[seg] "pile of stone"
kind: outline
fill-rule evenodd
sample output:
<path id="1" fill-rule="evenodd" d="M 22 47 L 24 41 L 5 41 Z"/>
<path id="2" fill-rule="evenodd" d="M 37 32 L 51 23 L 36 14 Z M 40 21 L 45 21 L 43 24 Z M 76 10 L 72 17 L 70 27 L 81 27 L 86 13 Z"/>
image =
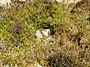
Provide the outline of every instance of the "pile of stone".
<path id="1" fill-rule="evenodd" d="M 37 40 L 39 40 L 43 39 L 44 35 L 47 39 L 46 40 L 50 42 L 54 40 L 54 39 L 50 34 L 50 29 L 44 29 L 42 30 L 37 30 L 35 35 L 36 35 Z"/>

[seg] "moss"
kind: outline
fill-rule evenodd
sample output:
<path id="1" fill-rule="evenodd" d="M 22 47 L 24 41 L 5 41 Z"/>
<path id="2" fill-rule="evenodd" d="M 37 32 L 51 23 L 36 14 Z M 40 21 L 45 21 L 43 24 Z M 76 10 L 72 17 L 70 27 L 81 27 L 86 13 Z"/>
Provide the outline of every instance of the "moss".
<path id="1" fill-rule="evenodd" d="M 85 16 L 70 13 L 70 7 L 64 4 L 56 2 L 45 2 L 48 0 L 40 0 L 33 2 L 34 3 L 27 1 L 26 3 L 22 3 L 15 1 L 13 1 L 14 6 L 13 4 L 10 9 L 0 11 L 0 16 L 3 12 L 7 14 L 5 14 L 4 19 L 0 25 L 0 59 L 3 60 L 2 63 L 2 65 L 7 65 L 7 64 L 13 67 L 16 65 L 20 67 L 28 67 L 35 62 L 36 62 L 40 63 L 43 67 L 47 67 L 44 65 L 47 65 L 47 62 L 45 59 L 46 58 L 54 52 L 57 53 L 50 58 L 51 61 L 48 61 L 51 65 L 53 65 L 52 62 L 54 59 L 56 64 L 55 64 L 56 66 L 59 62 L 57 61 L 60 61 L 61 65 L 63 66 L 63 63 L 67 63 L 65 64 L 70 66 L 69 67 L 72 65 L 68 63 L 72 63 L 74 67 L 74 66 L 76 62 L 74 61 L 77 61 L 77 63 L 83 63 L 84 67 L 86 66 L 89 67 L 89 61 L 90 61 L 88 57 L 90 53 L 86 51 L 89 51 L 90 49 L 89 43 L 90 45 L 89 34 L 90 33 L 89 26 L 90 24 L 88 20 L 86 20 L 86 15 L 88 18 L 88 14 L 83 15 Z M 49 42 L 48 44 L 43 42 L 43 40 L 39 41 L 36 40 L 35 35 L 36 30 L 41 29 L 48 29 L 46 28 L 50 29 L 51 33 L 50 35 L 56 38 L 52 45 Z M 85 62 L 74 59 L 72 55 L 70 56 L 67 54 L 58 53 L 58 56 L 57 55 L 58 50 L 60 49 L 62 48 L 69 49 L 66 51 L 75 52 L 76 52 L 76 56 L 81 58 L 80 59 L 80 60 L 84 60 L 84 58 L 86 58 Z M 77 55 L 79 50 L 81 51 L 80 56 L 78 55 Z M 84 44 L 85 46 L 85 48 L 81 48 Z M 85 50 L 85 52 L 83 53 L 82 49 L 83 50 Z M 62 56 L 63 58 L 63 59 L 61 58 L 59 56 Z M 82 53 L 84 57 L 81 56 L 81 55 Z M 52 58 L 55 57 L 56 59 Z M 86 54 L 85 56 L 84 54 L 85 53 Z M 63 60 L 63 62 L 61 62 L 62 60 Z M 62 59 L 60 60 L 58 59 Z M 78 45 L 79 44 L 81 45 Z"/>

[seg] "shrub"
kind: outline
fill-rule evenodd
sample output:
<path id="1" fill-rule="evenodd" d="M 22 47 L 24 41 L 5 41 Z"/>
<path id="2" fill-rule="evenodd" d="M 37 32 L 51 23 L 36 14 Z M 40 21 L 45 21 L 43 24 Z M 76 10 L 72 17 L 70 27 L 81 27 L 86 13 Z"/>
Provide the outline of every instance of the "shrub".
<path id="1" fill-rule="evenodd" d="M 48 67 L 81 67 L 79 63 L 77 63 L 77 59 L 74 57 L 68 54 L 63 53 L 59 52 L 55 54 L 54 54 L 49 57 L 47 61 L 48 61 Z"/>

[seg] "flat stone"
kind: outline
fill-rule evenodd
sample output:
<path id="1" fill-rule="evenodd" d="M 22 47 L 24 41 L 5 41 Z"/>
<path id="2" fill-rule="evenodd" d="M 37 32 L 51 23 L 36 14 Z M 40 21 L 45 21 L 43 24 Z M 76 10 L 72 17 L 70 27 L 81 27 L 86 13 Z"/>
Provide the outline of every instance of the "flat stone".
<path id="1" fill-rule="evenodd" d="M 40 31 L 41 30 L 37 30 L 35 36 L 36 34 L 37 40 L 39 40 L 43 37 Z"/>

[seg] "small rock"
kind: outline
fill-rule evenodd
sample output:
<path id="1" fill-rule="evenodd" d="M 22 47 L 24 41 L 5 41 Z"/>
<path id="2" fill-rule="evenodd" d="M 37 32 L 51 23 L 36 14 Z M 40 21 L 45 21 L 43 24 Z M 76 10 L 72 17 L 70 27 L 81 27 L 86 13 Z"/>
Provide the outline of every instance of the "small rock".
<path id="1" fill-rule="evenodd" d="M 18 67 L 18 65 L 16 63 L 14 67 Z"/>
<path id="2" fill-rule="evenodd" d="M 6 67 L 10 67 L 7 63 L 5 66 Z"/>
<path id="3" fill-rule="evenodd" d="M 21 2 L 26 2 L 26 0 L 18 0 Z"/>
<path id="4" fill-rule="evenodd" d="M 43 67 L 39 64 L 37 64 L 38 66 L 36 67 Z"/>
<path id="5" fill-rule="evenodd" d="M 39 40 L 43 37 L 40 31 L 38 30 L 37 29 L 35 36 L 36 34 L 37 40 Z"/>
<path id="6" fill-rule="evenodd" d="M 62 3 L 66 4 L 76 3 L 82 0 L 55 0 L 58 2 L 64 2 Z"/>
<path id="7" fill-rule="evenodd" d="M 51 41 L 50 42 L 54 41 L 54 38 L 51 36 L 47 38 L 47 41 Z"/>
<path id="8" fill-rule="evenodd" d="M 63 0 L 55 0 L 58 2 L 63 2 Z"/>
<path id="9" fill-rule="evenodd" d="M 30 67 L 43 67 L 38 63 L 33 63 L 35 64 L 31 64 Z"/>
<path id="10" fill-rule="evenodd" d="M 9 7 L 11 3 L 11 0 L 0 0 L 0 7 L 7 7 L 8 6 Z"/>
<path id="11" fill-rule="evenodd" d="M 42 34 L 48 37 L 49 32 L 50 34 L 50 29 L 44 29 L 46 30 L 42 30 Z"/>

